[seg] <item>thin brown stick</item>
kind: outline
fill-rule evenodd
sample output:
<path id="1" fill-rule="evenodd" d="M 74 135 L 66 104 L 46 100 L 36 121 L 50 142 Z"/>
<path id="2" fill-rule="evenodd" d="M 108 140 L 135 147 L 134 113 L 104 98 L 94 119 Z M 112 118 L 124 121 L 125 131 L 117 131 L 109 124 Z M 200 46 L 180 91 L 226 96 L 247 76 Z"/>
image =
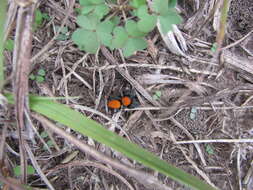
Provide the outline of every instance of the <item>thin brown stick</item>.
<path id="1" fill-rule="evenodd" d="M 223 50 L 221 51 L 226 50 L 237 45 L 249 37 L 253 32 L 253 30 L 250 31 L 250 32 L 240 39 L 220 49 Z"/>
<path id="2" fill-rule="evenodd" d="M 55 190 L 55 189 L 45 175 L 42 171 L 42 170 L 38 163 L 27 142 L 25 142 L 25 147 L 31 161 L 33 166 L 36 170 L 37 172 L 40 176 L 42 180 L 43 180 L 50 190 Z"/>
<path id="3" fill-rule="evenodd" d="M 24 120 L 25 116 L 24 112 L 26 108 L 28 110 L 28 78 L 30 66 L 30 61 L 32 45 L 32 27 L 33 17 L 35 8 L 34 4 L 26 8 L 20 7 L 18 13 L 18 17 L 16 33 L 15 45 L 13 61 L 14 67 L 14 73 L 13 88 L 15 96 L 15 110 L 18 129 L 19 134 L 19 138 L 21 171 L 22 171 L 21 178 L 23 183 L 26 184 L 26 158 L 24 146 L 24 141 L 22 133 L 25 131 L 25 127 Z"/>

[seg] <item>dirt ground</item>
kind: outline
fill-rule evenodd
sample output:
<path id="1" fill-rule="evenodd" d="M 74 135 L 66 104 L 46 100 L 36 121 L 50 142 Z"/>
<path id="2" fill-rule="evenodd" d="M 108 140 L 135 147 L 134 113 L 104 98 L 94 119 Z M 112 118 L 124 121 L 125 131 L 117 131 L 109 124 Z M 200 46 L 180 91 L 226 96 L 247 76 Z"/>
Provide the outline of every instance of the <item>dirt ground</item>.
<path id="1" fill-rule="evenodd" d="M 212 183 L 218 188 L 224 190 L 253 189 L 253 144 L 228 142 L 189 144 L 176 144 L 171 137 L 174 136 L 177 142 L 190 140 L 241 139 L 252 139 L 253 135 L 253 35 L 253 0 L 232 0 L 228 16 L 228 23 L 223 48 L 243 38 L 251 32 L 245 40 L 223 51 L 220 60 L 214 59 L 211 49 L 216 37 L 213 17 L 206 22 L 211 10 L 214 0 L 195 1 L 191 0 L 178 1 L 178 9 L 184 20 L 178 27 L 186 40 L 188 49 L 185 53 L 186 57 L 175 55 L 169 51 L 156 29 L 148 36 L 149 48 L 139 52 L 124 60 L 118 50 L 111 53 L 125 71 L 155 99 L 155 94 L 159 94 L 156 99 L 157 105 L 153 105 L 140 94 L 136 86 L 118 72 L 116 66 L 109 64 L 101 52 L 96 55 L 91 55 L 79 50 L 68 37 L 66 40 L 58 40 L 35 62 L 32 73 L 36 74 L 40 68 L 46 71 L 45 81 L 41 83 L 31 80 L 29 84 L 30 92 L 45 96 L 60 96 L 67 97 L 78 96 L 78 99 L 69 99 L 61 102 L 71 106 L 80 105 L 87 107 L 102 113 L 117 123 L 116 127 L 103 117 L 87 109 L 79 111 L 121 135 L 127 136 L 131 141 L 152 152 L 164 160 L 200 178 Z M 53 154 L 41 150 L 42 144 L 37 144 L 34 149 L 40 165 L 44 171 L 52 171 L 48 177 L 56 189 L 118 189 L 123 190 L 129 188 L 119 178 L 92 165 L 63 168 L 58 167 L 67 156 L 77 151 L 74 160 L 88 160 L 95 163 L 95 160 L 84 153 L 77 150 L 58 136 L 53 136 L 60 149 Z M 42 26 L 34 32 L 32 55 L 36 55 L 55 35 L 55 27 L 60 26 L 65 16 L 66 2 L 49 0 L 40 2 L 39 9 L 50 16 L 50 21 L 44 21 Z M 174 190 L 189 189 L 162 175 L 154 172 L 110 149 L 77 134 L 78 138 L 110 156 L 116 158 L 125 163 L 129 163 L 138 169 L 151 173 Z M 129 93 L 133 97 L 134 103 L 130 108 L 117 110 L 108 109 L 106 105 L 110 98 L 120 96 L 125 93 Z M 66 23 L 69 37 L 77 26 L 75 22 L 76 14 L 72 13 Z M 121 174 L 136 190 L 148 189 L 134 179 Z M 29 183 L 33 186 L 45 188 L 45 184 L 35 175 L 29 178 Z M 8 142 L 11 147 L 18 147 L 11 137 Z M 41 133 L 43 128 L 38 125 L 38 129 Z M 8 59 L 12 54 L 6 53 Z"/>

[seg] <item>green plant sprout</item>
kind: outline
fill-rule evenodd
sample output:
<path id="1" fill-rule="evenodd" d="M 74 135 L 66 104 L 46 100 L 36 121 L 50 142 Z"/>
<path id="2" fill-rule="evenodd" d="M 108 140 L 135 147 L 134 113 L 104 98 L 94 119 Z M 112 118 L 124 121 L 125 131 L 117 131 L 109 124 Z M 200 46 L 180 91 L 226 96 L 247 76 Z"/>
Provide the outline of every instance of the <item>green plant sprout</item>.
<path id="1" fill-rule="evenodd" d="M 41 137 L 45 139 L 49 137 L 48 133 L 45 131 L 43 131 L 40 135 Z M 53 147 L 53 141 L 51 140 L 47 140 L 46 143 L 48 147 Z M 47 150 L 47 148 L 44 144 L 43 149 L 46 150 Z"/>
<path id="2" fill-rule="evenodd" d="M 196 119 L 197 111 L 196 107 L 192 107 L 191 110 L 190 114 L 190 118 L 191 120 L 195 120 Z"/>
<path id="3" fill-rule="evenodd" d="M 47 143 L 48 147 L 53 147 L 53 141 L 51 140 L 49 140 L 45 143 Z M 43 148 L 45 149 L 45 145 Z"/>
<path id="4" fill-rule="evenodd" d="M 63 27 L 60 32 L 56 39 L 56 40 L 63 41 L 70 39 L 69 38 L 69 31 L 67 27 Z M 56 30 L 59 30 L 60 26 L 56 26 Z"/>
<path id="5" fill-rule="evenodd" d="M 14 40 L 10 39 L 7 39 L 4 45 L 4 49 L 8 51 L 13 51 L 14 47 Z"/>
<path id="6" fill-rule="evenodd" d="M 217 48 L 217 43 L 213 43 L 211 49 L 212 52 L 216 52 Z"/>
<path id="7" fill-rule="evenodd" d="M 45 81 L 45 77 L 46 73 L 44 69 L 39 69 L 36 75 L 32 74 L 28 77 L 32 80 L 35 80 L 36 82 L 41 83 Z"/>
<path id="8" fill-rule="evenodd" d="M 48 133 L 45 131 L 44 131 L 39 135 L 43 138 L 47 138 L 48 137 Z"/>
<path id="9" fill-rule="evenodd" d="M 34 23 L 33 27 L 34 29 L 35 30 L 42 25 L 43 21 L 45 20 L 49 20 L 50 18 L 48 14 L 47 13 L 43 13 L 38 9 L 36 10 L 35 11 Z"/>
<path id="10" fill-rule="evenodd" d="M 154 96 L 153 94 L 153 99 L 156 100 L 160 99 L 162 94 L 162 92 L 160 91 L 155 91 Z"/>
<path id="11" fill-rule="evenodd" d="M 175 10 L 176 0 L 154 0 L 151 8 L 148 6 L 145 0 L 131 0 L 128 4 L 120 5 L 115 1 L 105 2 L 105 0 L 79 0 L 81 7 L 80 15 L 77 18 L 77 23 L 80 27 L 73 32 L 72 37 L 73 42 L 82 50 L 95 54 L 101 45 L 108 47 L 112 50 L 116 48 L 122 49 L 124 56 L 128 57 L 132 55 L 137 51 L 145 49 L 147 46 L 147 42 L 145 39 L 148 33 L 152 31 L 158 22 L 161 26 L 162 32 L 166 33 L 172 29 L 172 25 L 181 23 L 182 19 Z M 123 19 L 119 13 L 124 12 L 128 14 L 130 19 Z"/>
<path id="12" fill-rule="evenodd" d="M 14 170 L 14 175 L 18 177 L 21 176 L 21 169 L 20 165 L 19 165 L 15 167 Z M 27 173 L 28 175 L 32 175 L 35 174 L 35 168 L 34 170 L 33 166 L 29 165 L 27 167 Z"/>
<path id="13" fill-rule="evenodd" d="M 211 155 L 215 154 L 214 151 L 213 147 L 211 145 L 207 144 L 206 146 L 205 144 L 205 149 L 208 154 Z"/>

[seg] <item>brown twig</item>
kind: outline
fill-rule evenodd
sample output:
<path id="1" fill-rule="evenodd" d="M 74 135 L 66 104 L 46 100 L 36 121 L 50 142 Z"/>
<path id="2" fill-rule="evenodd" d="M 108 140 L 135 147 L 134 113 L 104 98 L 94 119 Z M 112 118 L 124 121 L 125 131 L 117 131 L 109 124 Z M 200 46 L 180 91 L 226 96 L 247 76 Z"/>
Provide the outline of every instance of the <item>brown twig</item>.
<path id="1" fill-rule="evenodd" d="M 14 57 L 13 55 L 14 72 L 13 89 L 15 96 L 15 110 L 18 129 L 19 135 L 21 167 L 22 174 L 21 177 L 23 183 L 26 183 L 26 159 L 25 152 L 23 135 L 21 134 L 25 131 L 25 127 L 24 120 L 25 116 L 24 113 L 26 108 L 28 111 L 28 78 L 30 65 L 31 61 L 30 61 L 32 45 L 32 27 L 33 17 L 35 8 L 34 4 L 28 7 L 20 7 L 18 13 L 17 25 L 15 42 Z"/>
<path id="2" fill-rule="evenodd" d="M 226 50 L 237 45 L 249 37 L 253 32 L 253 30 L 252 30 L 245 35 L 245 36 L 238 40 L 220 49 L 222 50 Z"/>

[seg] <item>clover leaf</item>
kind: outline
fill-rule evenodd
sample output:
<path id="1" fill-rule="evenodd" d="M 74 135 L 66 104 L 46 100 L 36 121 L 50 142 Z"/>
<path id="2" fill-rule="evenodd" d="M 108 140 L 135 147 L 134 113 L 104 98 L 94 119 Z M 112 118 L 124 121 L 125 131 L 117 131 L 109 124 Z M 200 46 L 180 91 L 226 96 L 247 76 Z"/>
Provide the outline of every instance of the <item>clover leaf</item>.
<path id="1" fill-rule="evenodd" d="M 139 7 L 137 11 L 137 15 L 140 19 L 137 24 L 138 25 L 138 29 L 143 32 L 147 33 L 151 31 L 156 25 L 157 17 L 155 15 L 151 15 L 148 13 L 148 9 L 146 5 L 141 5 L 143 6 Z"/>
<path id="2" fill-rule="evenodd" d="M 112 36 L 112 32 L 114 25 L 111 21 L 107 21 L 99 22 L 99 18 L 93 15 L 86 16 L 82 15 L 77 17 L 77 23 L 83 28 L 81 29 L 77 29 L 72 35 L 72 39 L 74 43 L 78 45 L 81 50 L 84 50 L 91 53 L 96 53 L 101 44 L 105 45 L 106 46 L 111 46 Z"/>
<path id="3" fill-rule="evenodd" d="M 109 11 L 109 8 L 108 8 L 103 0 L 80 0 L 80 3 L 83 7 L 81 12 L 83 15 L 87 15 L 91 13 L 97 15 L 100 19 L 104 17 Z"/>
<path id="4" fill-rule="evenodd" d="M 79 46 L 80 49 L 90 53 L 96 53 L 100 46 L 104 45 L 112 50 L 116 48 L 122 48 L 124 56 L 128 57 L 136 51 L 141 50 L 147 47 L 147 43 L 144 37 L 151 31 L 152 32 L 158 21 L 161 27 L 161 32 L 165 34 L 172 29 L 173 24 L 181 23 L 182 19 L 176 12 L 175 7 L 178 0 L 153 0 L 152 8 L 149 10 L 146 0 L 133 0 L 129 1 L 126 7 L 130 7 L 130 9 L 123 10 L 129 15 L 128 20 L 121 19 L 122 17 L 115 13 L 112 4 L 119 5 L 117 0 L 79 0 L 81 6 L 81 10 L 80 14 L 77 18 L 77 23 L 81 28 L 76 29 L 72 35 L 72 39 L 75 44 Z M 110 10 L 112 14 L 108 15 Z M 138 21 L 134 21 L 137 17 Z M 106 14 L 109 17 L 105 18 Z"/>
<path id="5" fill-rule="evenodd" d="M 172 25 L 175 24 L 180 24 L 182 22 L 182 18 L 176 13 L 176 11 L 171 9 L 166 15 L 158 16 L 158 18 L 160 22 L 161 26 L 161 29 L 164 34 L 168 33 L 167 32 L 172 30 Z"/>
<path id="6" fill-rule="evenodd" d="M 114 31 L 113 32 L 114 36 L 112 40 L 112 47 L 115 48 L 123 48 L 126 43 L 128 38 L 128 34 L 124 28 L 119 26 L 120 27 L 115 27 Z"/>
<path id="7" fill-rule="evenodd" d="M 134 53 L 136 51 L 144 49 L 147 47 L 147 43 L 145 39 L 142 37 L 146 35 L 146 34 L 138 30 L 137 23 L 131 20 L 126 22 L 125 28 L 121 27 L 116 27 L 113 32 L 112 47 L 113 48 L 122 48 L 124 56 L 127 57 L 128 57 Z"/>
<path id="8" fill-rule="evenodd" d="M 146 33 L 139 30 L 139 29 L 136 22 L 132 20 L 127 20 L 125 26 L 126 30 L 130 36 L 135 37 L 142 37 L 146 35 Z"/>
<path id="9" fill-rule="evenodd" d="M 113 24 L 111 21 L 104 21 L 100 23 L 99 23 L 97 27 L 97 35 L 103 45 L 110 46 L 111 44 L 112 36 L 111 32 L 112 33 L 114 25 Z"/>
<path id="10" fill-rule="evenodd" d="M 158 14 L 158 19 L 160 23 L 162 32 L 165 34 L 169 31 L 173 30 L 172 29 L 172 25 L 175 24 L 180 24 L 182 21 L 182 19 L 178 14 L 174 8 L 175 4 L 176 6 L 176 1 L 174 0 L 171 1 L 167 0 L 155 0 L 153 6 L 154 11 Z"/>
<path id="11" fill-rule="evenodd" d="M 13 51 L 14 47 L 14 40 L 10 39 L 7 39 L 4 46 L 4 49 L 9 51 Z"/>
<path id="12" fill-rule="evenodd" d="M 169 5 L 169 0 L 154 0 L 153 4 L 153 8 L 156 13 L 160 15 L 166 15 L 169 10 L 168 3 Z"/>
<path id="13" fill-rule="evenodd" d="M 147 47 L 147 43 L 146 40 L 145 40 L 141 38 L 129 38 L 127 41 L 126 45 L 123 48 L 123 53 L 125 57 L 129 57 L 130 56 L 135 52 L 139 50 L 142 50 L 146 48 Z"/>
<path id="14" fill-rule="evenodd" d="M 177 3 L 177 0 L 169 0 L 169 5 L 168 3 L 169 8 L 175 8 Z"/>
<path id="15" fill-rule="evenodd" d="M 134 7 L 134 8 L 138 8 L 141 7 L 141 6 L 146 4 L 146 0 L 132 0 L 130 3 L 130 5 Z"/>

